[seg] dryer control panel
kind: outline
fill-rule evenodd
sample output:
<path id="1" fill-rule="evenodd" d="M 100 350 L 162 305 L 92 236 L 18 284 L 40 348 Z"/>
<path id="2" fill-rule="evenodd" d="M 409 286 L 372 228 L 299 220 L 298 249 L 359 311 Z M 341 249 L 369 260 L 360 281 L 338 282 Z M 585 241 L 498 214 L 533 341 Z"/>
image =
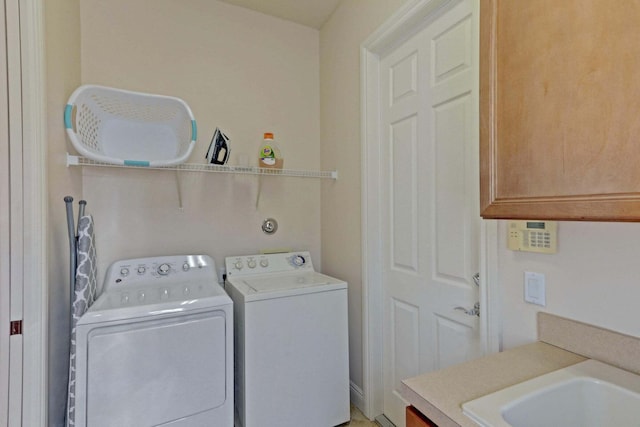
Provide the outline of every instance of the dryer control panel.
<path id="1" fill-rule="evenodd" d="M 306 251 L 301 252 L 251 255 L 226 257 L 225 262 L 226 271 L 228 277 L 272 273 L 281 273 L 289 271 L 314 271 L 311 259 L 310 253 Z"/>
<path id="2" fill-rule="evenodd" d="M 211 281 L 217 284 L 217 276 L 214 259 L 206 255 L 173 255 L 169 256 L 131 259 L 116 261 L 110 265 L 105 276 L 103 291 L 155 283 L 178 282 Z"/>

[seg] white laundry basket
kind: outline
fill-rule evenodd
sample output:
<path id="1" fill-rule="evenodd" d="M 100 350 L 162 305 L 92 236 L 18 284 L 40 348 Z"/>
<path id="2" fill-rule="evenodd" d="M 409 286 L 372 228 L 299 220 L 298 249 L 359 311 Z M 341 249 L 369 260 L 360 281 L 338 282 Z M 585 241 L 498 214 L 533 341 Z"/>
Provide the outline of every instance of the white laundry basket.
<path id="1" fill-rule="evenodd" d="M 197 136 L 197 126 L 189 106 L 179 98 L 136 92 L 94 85 L 84 85 L 75 90 L 69 99 L 64 112 L 65 127 L 73 146 L 81 155 L 94 160 L 111 164 L 154 167 L 175 165 L 185 162 L 193 149 Z"/>

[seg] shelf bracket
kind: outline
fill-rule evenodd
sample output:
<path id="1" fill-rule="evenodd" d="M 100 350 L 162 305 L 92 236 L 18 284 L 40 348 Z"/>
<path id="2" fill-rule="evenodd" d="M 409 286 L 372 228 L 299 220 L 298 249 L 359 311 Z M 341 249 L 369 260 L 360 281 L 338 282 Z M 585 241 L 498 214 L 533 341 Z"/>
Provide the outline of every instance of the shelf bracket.
<path id="1" fill-rule="evenodd" d="M 178 168 L 175 171 L 175 176 L 177 192 L 178 200 L 178 204 L 180 211 L 184 211 L 183 204 L 181 188 L 180 172 Z"/>

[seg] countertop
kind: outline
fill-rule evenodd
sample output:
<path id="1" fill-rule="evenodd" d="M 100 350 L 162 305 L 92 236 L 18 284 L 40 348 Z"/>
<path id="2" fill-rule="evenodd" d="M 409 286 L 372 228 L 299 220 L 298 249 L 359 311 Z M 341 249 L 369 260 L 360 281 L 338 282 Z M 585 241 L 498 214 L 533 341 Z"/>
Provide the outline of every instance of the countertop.
<path id="1" fill-rule="evenodd" d="M 585 357 L 544 342 L 536 342 L 498 353 L 492 354 L 482 358 L 418 376 L 403 381 L 400 392 L 404 399 L 441 427 L 478 427 L 475 423 L 464 415 L 461 407 L 463 403 L 537 376 L 584 361 Z"/>

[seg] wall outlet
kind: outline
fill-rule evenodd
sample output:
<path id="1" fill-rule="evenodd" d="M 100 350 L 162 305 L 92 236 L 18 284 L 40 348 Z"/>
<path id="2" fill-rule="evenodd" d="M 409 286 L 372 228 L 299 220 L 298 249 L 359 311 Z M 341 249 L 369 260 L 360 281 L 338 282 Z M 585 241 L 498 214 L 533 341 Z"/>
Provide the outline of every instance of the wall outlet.
<path id="1" fill-rule="evenodd" d="M 545 275 L 541 273 L 529 272 L 524 272 L 524 300 L 529 303 L 542 306 L 546 306 L 545 277 Z"/>

